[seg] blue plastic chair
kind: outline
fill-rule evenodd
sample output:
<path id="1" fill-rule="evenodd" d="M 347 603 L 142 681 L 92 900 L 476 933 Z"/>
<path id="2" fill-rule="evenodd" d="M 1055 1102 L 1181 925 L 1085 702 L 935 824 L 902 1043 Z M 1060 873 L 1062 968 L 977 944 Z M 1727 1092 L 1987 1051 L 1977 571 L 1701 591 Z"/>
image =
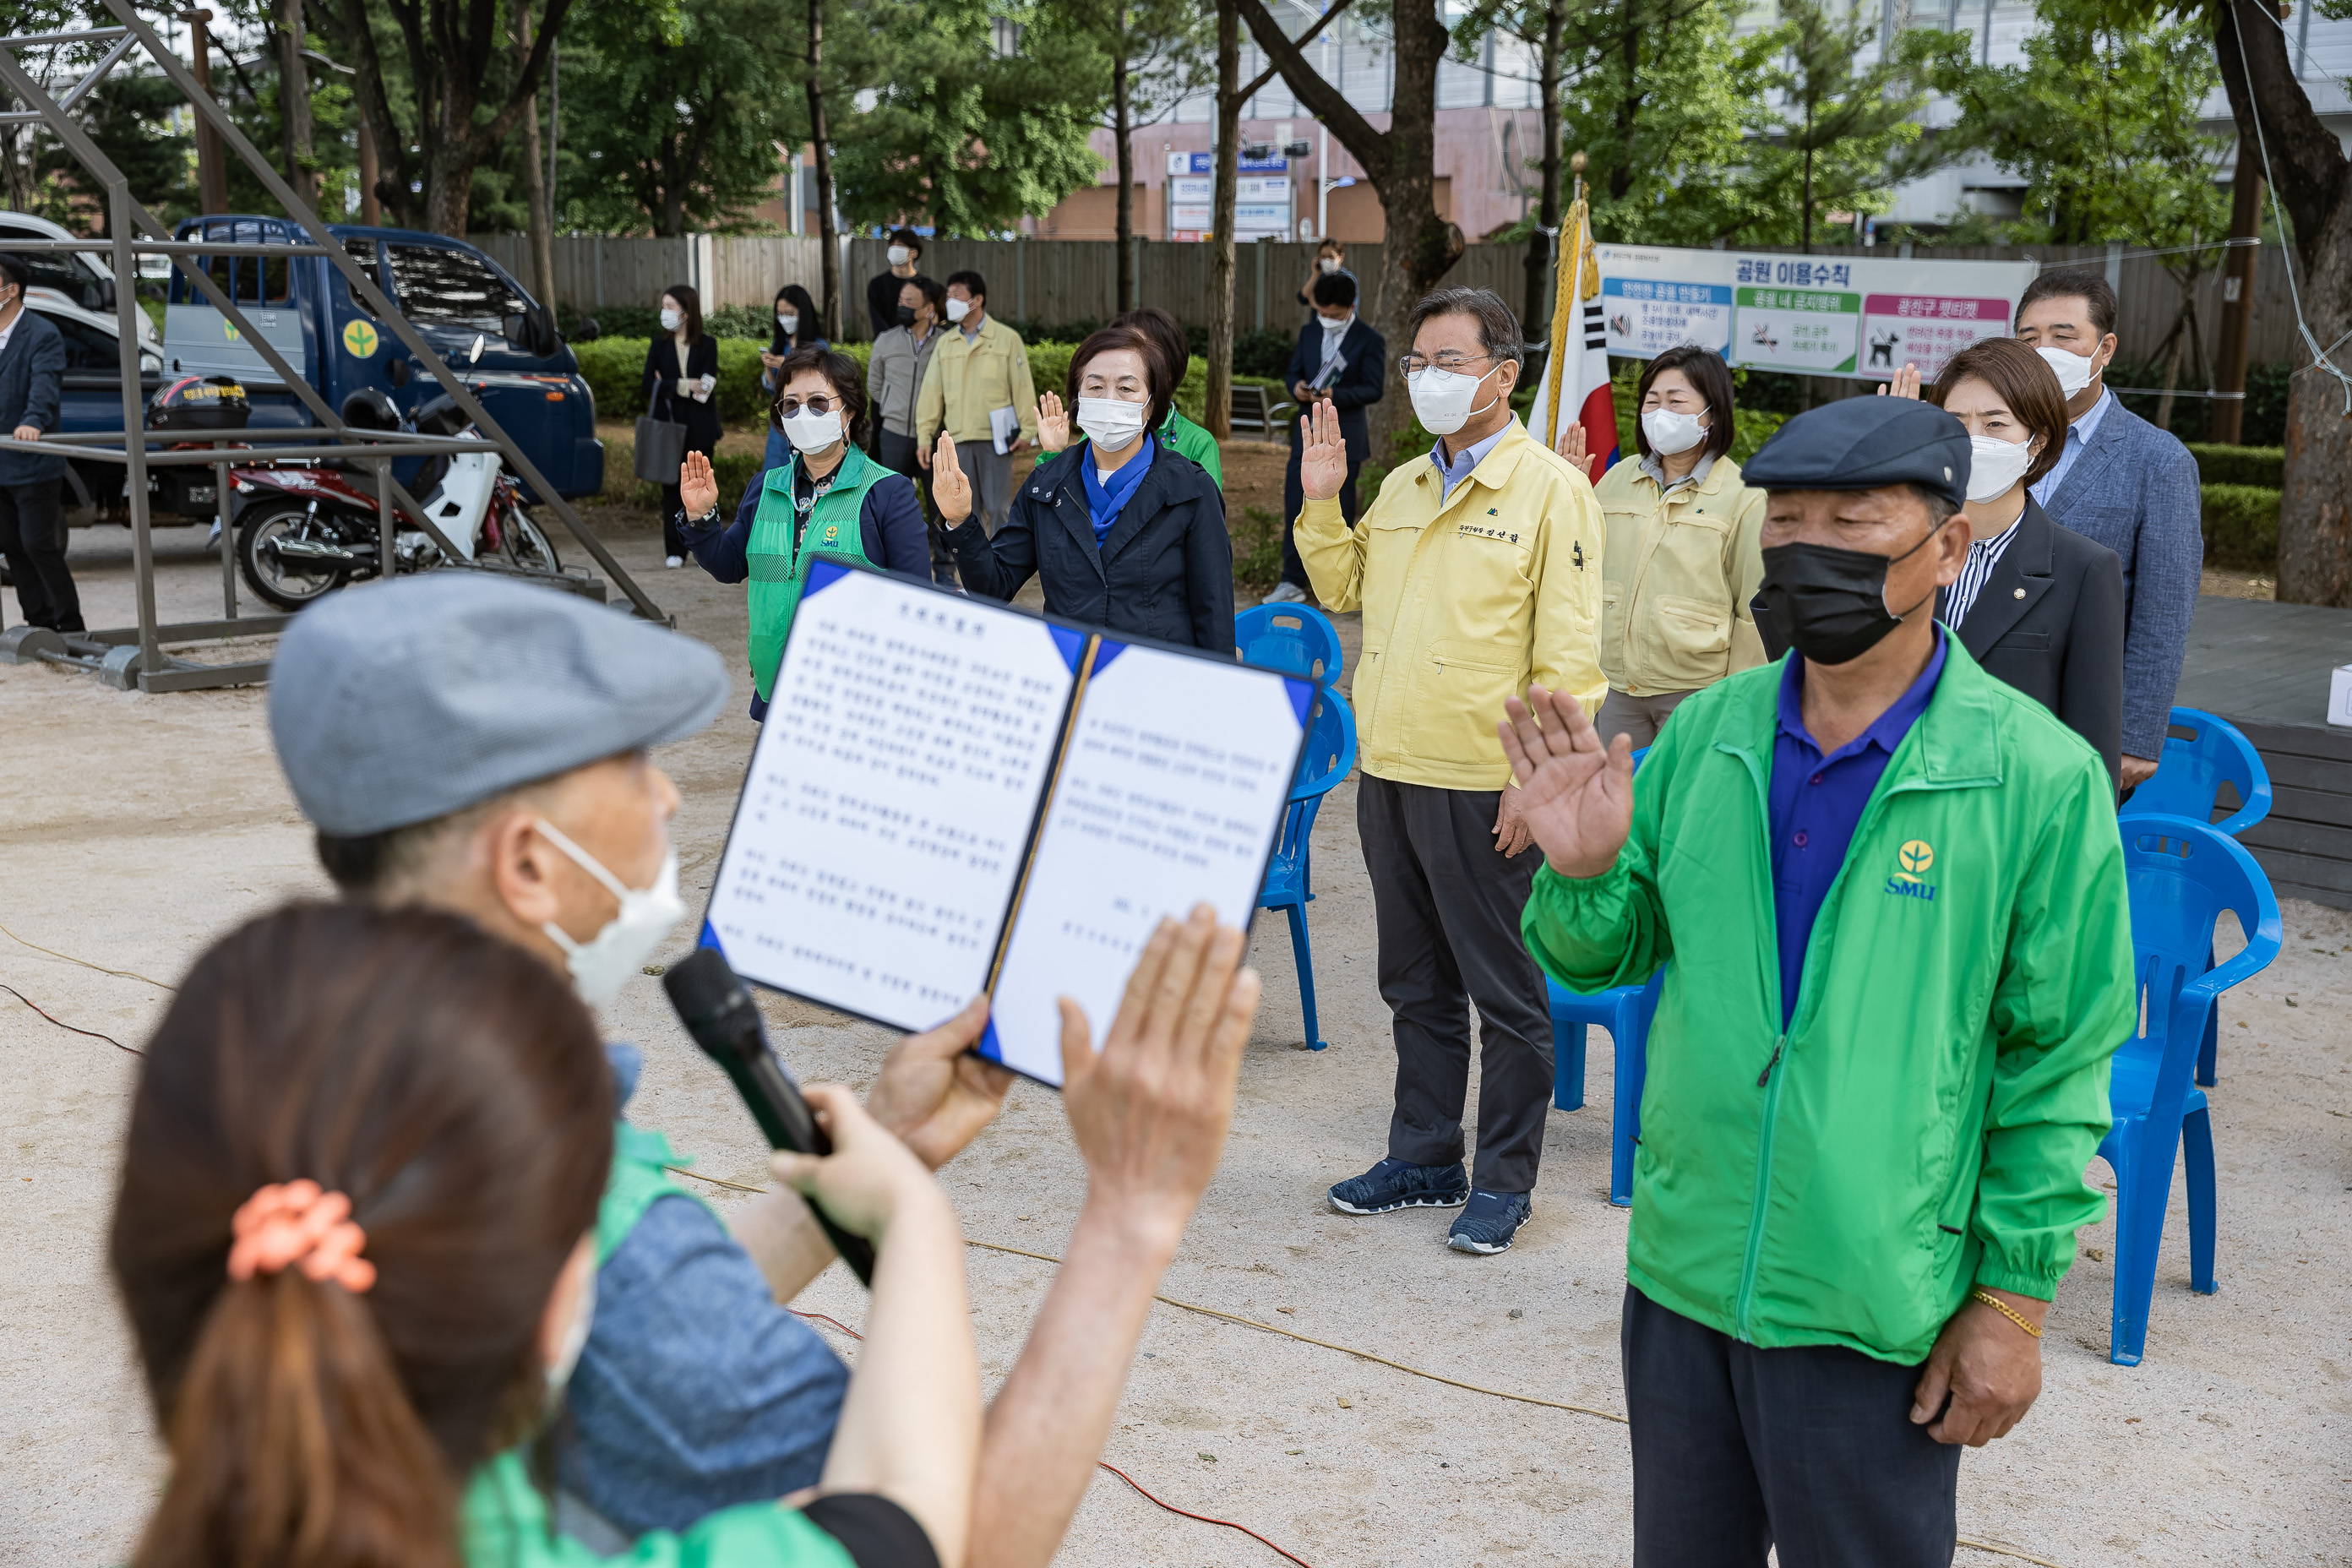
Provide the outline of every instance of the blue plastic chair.
<path id="1" fill-rule="evenodd" d="M 1614 1052 L 1610 1203 L 1629 1207 L 1634 1149 L 1638 1140 L 1640 1095 L 1645 1077 L 1646 1037 L 1657 1005 L 1664 971 L 1643 985 L 1617 987 L 1591 995 L 1571 992 L 1547 975 L 1546 982 L 1555 1054 L 1554 1108 L 1571 1111 L 1583 1108 L 1589 1026 L 1597 1025 L 1610 1031 Z M 1648 747 L 1633 753 L 1637 771 Z"/>
<path id="2" fill-rule="evenodd" d="M 1344 655 L 1336 626 L 1321 611 L 1297 604 L 1259 605 L 1235 614 L 1235 644 L 1243 662 L 1302 674 L 1328 682 L 1337 682 L 1344 671 Z"/>
<path id="3" fill-rule="evenodd" d="M 2171 710 L 2169 728 L 2191 731 L 2188 736 L 2169 735 L 2164 743 L 2158 773 L 2137 788 L 2119 810 L 2122 816 L 2169 816 L 2210 825 L 2217 831 L 2235 838 L 2267 816 L 2274 795 L 2267 771 L 2255 747 L 2228 721 L 2201 710 L 2177 706 Z M 2231 784 L 2241 805 L 2221 821 L 2211 823 L 2221 783 Z"/>
<path id="4" fill-rule="evenodd" d="M 2116 1241 L 2110 1361 L 2125 1366 L 2141 1363 L 2176 1150 L 2185 1150 L 2192 1290 L 2214 1292 L 2215 1205 L 2214 1155 L 2207 1096 L 2190 1082 L 2193 1060 L 2220 994 L 2264 969 L 2282 949 L 2281 916 L 2267 878 L 2245 849 L 2216 828 L 2189 818 L 2144 816 L 2126 820 L 2124 847 L 2143 1031 L 2126 1039 L 2113 1058 L 2110 1096 L 2114 1125 L 2097 1152 L 2116 1174 Z M 2208 967 L 2218 914 L 2233 911 L 2247 937 L 2245 949 L 2218 967 Z"/>
<path id="5" fill-rule="evenodd" d="M 2168 735 L 2157 774 L 2134 791 L 2119 810 L 2128 836 L 2128 819 L 2150 816 L 2173 816 L 2205 824 L 2220 809 L 2219 788 L 2225 781 L 2233 788 L 2240 805 L 2221 821 L 2210 823 L 2215 830 L 2234 837 L 2264 818 L 2273 805 L 2273 789 L 2259 752 L 2242 732 L 2223 720 L 2201 710 L 2176 706 L 2171 710 L 2169 728 L 2189 730 L 2189 736 Z M 2210 1016 L 2198 1060 L 2195 1082 L 2207 1088 L 2217 1082 L 2218 1031 Z"/>
<path id="6" fill-rule="evenodd" d="M 1305 904 L 1316 898 L 1308 887 L 1310 833 L 1323 796 L 1352 770 L 1358 744 L 1352 710 L 1336 691 L 1320 688 L 1309 721 L 1308 739 L 1289 794 L 1289 802 L 1261 892 L 1259 908 L 1284 910 L 1288 919 L 1297 971 L 1307 1044 L 1318 1052 L 1328 1046 L 1319 1035 Z"/>

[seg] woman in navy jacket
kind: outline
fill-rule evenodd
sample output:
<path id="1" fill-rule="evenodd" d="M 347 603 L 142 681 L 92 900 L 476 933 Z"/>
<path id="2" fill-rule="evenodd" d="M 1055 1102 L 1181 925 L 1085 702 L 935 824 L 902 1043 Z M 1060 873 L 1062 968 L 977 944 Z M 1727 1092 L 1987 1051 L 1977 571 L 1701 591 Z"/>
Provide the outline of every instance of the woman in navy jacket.
<path id="1" fill-rule="evenodd" d="M 1033 576 L 1041 578 L 1046 612 L 1125 634 L 1230 654 L 1234 647 L 1231 544 L 1220 490 L 1200 467 L 1154 439 L 1173 398 L 1170 369 L 1139 330 L 1110 326 L 1089 336 L 1072 358 L 1066 385 L 1076 419 L 1051 391 L 1040 402 L 1040 445 L 1066 448 L 1037 467 L 1015 495 L 1005 523 L 992 539 L 972 517 L 972 492 L 944 432 L 933 455 L 934 496 L 968 592 L 1009 602 Z M 1070 447 L 1072 422 L 1085 437 Z"/>

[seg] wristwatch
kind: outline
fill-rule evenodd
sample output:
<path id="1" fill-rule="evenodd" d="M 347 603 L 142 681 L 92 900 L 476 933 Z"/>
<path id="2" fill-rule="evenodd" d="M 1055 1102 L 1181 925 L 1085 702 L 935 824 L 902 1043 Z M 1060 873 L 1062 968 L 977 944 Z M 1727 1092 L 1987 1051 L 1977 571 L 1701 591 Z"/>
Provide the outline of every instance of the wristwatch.
<path id="1" fill-rule="evenodd" d="M 688 526 L 698 528 L 715 526 L 719 519 L 719 507 L 715 500 L 703 513 L 688 520 Z"/>

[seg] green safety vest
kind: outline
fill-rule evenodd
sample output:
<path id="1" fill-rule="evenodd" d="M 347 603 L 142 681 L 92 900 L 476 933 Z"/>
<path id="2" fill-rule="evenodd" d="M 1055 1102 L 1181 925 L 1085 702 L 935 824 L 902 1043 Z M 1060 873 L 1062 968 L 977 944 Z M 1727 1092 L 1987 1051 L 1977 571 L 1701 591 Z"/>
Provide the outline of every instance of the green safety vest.
<path id="1" fill-rule="evenodd" d="M 850 445 L 826 491 L 816 499 L 795 549 L 796 510 L 793 490 L 800 458 L 767 471 L 747 547 L 750 663 L 760 699 L 769 700 L 794 612 L 804 585 L 809 562 L 821 556 L 875 565 L 863 549 L 860 513 L 866 492 L 892 473 Z"/>

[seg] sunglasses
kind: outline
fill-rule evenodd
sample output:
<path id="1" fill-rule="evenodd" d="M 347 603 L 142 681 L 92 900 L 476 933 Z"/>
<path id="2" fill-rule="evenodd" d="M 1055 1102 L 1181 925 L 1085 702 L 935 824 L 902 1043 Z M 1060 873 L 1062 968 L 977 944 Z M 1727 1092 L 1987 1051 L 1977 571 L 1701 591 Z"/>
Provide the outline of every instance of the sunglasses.
<path id="1" fill-rule="evenodd" d="M 803 401 L 791 397 L 781 398 L 774 406 L 778 418 L 791 418 L 804 410 L 820 417 L 837 409 L 845 409 L 845 404 L 842 399 L 823 395 L 814 395 Z"/>

